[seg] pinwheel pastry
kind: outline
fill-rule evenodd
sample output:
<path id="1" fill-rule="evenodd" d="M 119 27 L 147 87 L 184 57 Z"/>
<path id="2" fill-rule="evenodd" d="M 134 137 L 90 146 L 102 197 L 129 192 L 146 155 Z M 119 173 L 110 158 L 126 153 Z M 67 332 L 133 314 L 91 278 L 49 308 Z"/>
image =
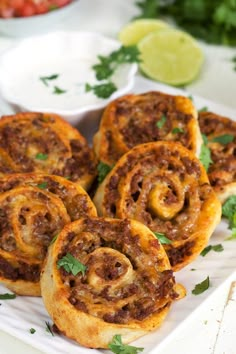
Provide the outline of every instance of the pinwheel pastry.
<path id="1" fill-rule="evenodd" d="M 168 141 L 179 141 L 186 147 L 198 155 L 199 154 L 202 141 L 197 119 L 197 113 L 190 99 L 186 97 L 169 95 L 156 91 L 139 94 L 130 94 L 117 99 L 109 104 L 103 113 L 98 132 L 94 135 L 94 149 L 99 160 L 108 165 L 111 166 L 125 153 L 135 146 L 144 143 L 163 140 Z"/>
<path id="2" fill-rule="evenodd" d="M 136 146 L 122 157 L 100 185 L 96 192 L 94 199 L 99 215 L 121 218 L 126 217 L 138 220 L 148 226 L 163 242 L 171 264 L 175 272 L 195 259 L 207 243 L 221 217 L 221 206 L 209 182 L 206 171 L 194 154 L 177 142 L 155 142 Z"/>
<path id="3" fill-rule="evenodd" d="M 199 122 L 201 131 L 206 137 L 206 142 L 207 146 L 210 150 L 211 156 L 211 162 L 208 171 L 209 180 L 215 191 L 222 202 L 230 195 L 235 194 L 236 188 L 236 122 L 226 117 L 221 116 L 211 112 L 201 112 L 199 115 Z"/>
<path id="4" fill-rule="evenodd" d="M 15 115 L 5 116 L 0 120 L 0 174 L 11 172 L 40 172 L 63 176 L 82 185 L 87 190 L 90 186 L 96 174 L 96 166 L 94 154 L 88 145 L 86 140 L 79 132 L 56 114 L 36 113 L 30 113 L 19 113 Z"/>
<path id="5" fill-rule="evenodd" d="M 87 215 L 96 216 L 96 210 L 92 202 L 85 191 L 80 186 L 61 177 L 39 174 L 15 174 L 6 176 L 0 180 L 0 282 L 4 283 L 11 290 L 20 295 L 25 295 L 40 296 L 40 288 L 39 279 L 41 266 L 46 254 L 48 246 L 67 223 Z"/>
<path id="6" fill-rule="evenodd" d="M 185 292 L 184 288 L 176 283 L 166 254 L 162 246 L 148 228 L 135 220 L 102 218 L 84 218 L 67 225 L 59 235 L 55 243 L 50 247 L 41 276 L 41 282 L 42 294 L 45 305 L 54 322 L 60 331 L 67 336 L 77 341 L 84 346 L 92 348 L 106 348 L 116 334 L 121 335 L 124 343 L 129 342 L 160 326 L 174 300 L 183 296 Z"/>

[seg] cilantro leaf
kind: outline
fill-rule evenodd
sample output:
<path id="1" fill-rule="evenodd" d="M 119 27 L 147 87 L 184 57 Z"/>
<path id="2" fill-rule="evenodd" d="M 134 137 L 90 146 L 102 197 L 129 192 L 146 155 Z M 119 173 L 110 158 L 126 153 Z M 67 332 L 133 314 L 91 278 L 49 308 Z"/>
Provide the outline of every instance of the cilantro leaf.
<path id="1" fill-rule="evenodd" d="M 48 159 L 48 155 L 43 153 L 37 153 L 35 157 L 36 159 L 41 160 L 47 160 Z"/>
<path id="2" fill-rule="evenodd" d="M 218 136 L 212 139 L 211 141 L 213 142 L 217 142 L 221 144 L 225 145 L 233 141 L 234 140 L 234 136 L 230 134 L 223 134 L 225 135 Z"/>
<path id="3" fill-rule="evenodd" d="M 16 294 L 4 293 L 6 294 L 0 294 L 0 300 L 8 300 L 15 299 L 16 298 Z"/>
<path id="4" fill-rule="evenodd" d="M 160 242 L 162 244 L 170 244 L 173 242 L 169 239 L 162 233 L 157 232 L 153 232 L 156 237 Z"/>
<path id="5" fill-rule="evenodd" d="M 108 347 L 113 353 L 118 354 L 136 354 L 143 351 L 144 349 L 145 348 L 136 347 L 128 345 L 123 344 L 122 342 L 121 335 L 117 334 L 118 335 L 114 335 L 114 336 L 111 343 L 109 343 Z"/>
<path id="6" fill-rule="evenodd" d="M 225 201 L 222 207 L 222 215 L 226 217 L 229 221 L 229 225 L 230 229 L 236 227 L 236 195 L 232 195 Z"/>
<path id="7" fill-rule="evenodd" d="M 58 268 L 63 267 L 68 273 L 72 273 L 74 276 L 81 272 L 83 276 L 84 275 L 87 268 L 87 267 L 80 262 L 74 257 L 69 253 L 67 253 L 66 256 L 65 256 L 59 260 L 58 259 L 57 266 Z"/>
<path id="8" fill-rule="evenodd" d="M 208 107 L 207 106 L 203 106 L 202 108 L 198 110 L 198 113 L 205 112 L 206 112 L 208 111 Z"/>
<path id="9" fill-rule="evenodd" d="M 50 333 L 53 337 L 54 335 L 54 334 L 52 330 L 49 322 L 45 321 L 46 327 L 46 332 Z"/>
<path id="10" fill-rule="evenodd" d="M 192 291 L 192 294 L 197 295 L 198 295 L 204 292 L 208 289 L 210 285 L 210 281 L 209 276 L 207 278 L 200 283 L 195 285 L 195 287 Z"/>
<path id="11" fill-rule="evenodd" d="M 211 152 L 209 148 L 204 144 L 202 144 L 201 147 L 199 159 L 206 170 L 207 172 L 208 170 L 208 169 L 211 163 L 213 162 L 211 158 Z"/>
<path id="12" fill-rule="evenodd" d="M 184 131 L 182 128 L 176 127 L 172 129 L 172 134 L 176 134 L 181 133 L 181 134 L 185 132 Z"/>
<path id="13" fill-rule="evenodd" d="M 58 78 L 59 76 L 59 74 L 53 74 L 49 76 L 44 76 L 40 77 L 40 79 L 46 87 L 47 85 L 48 87 L 48 81 L 54 80 Z"/>
<path id="14" fill-rule="evenodd" d="M 54 89 L 53 94 L 63 94 L 67 92 L 67 91 L 62 89 L 57 86 L 54 86 Z"/>
<path id="15" fill-rule="evenodd" d="M 223 244 L 219 244 L 215 245 L 209 245 L 203 249 L 201 253 L 199 254 L 204 257 L 207 254 L 212 250 L 216 252 L 222 252 L 224 249 L 222 245 Z"/>
<path id="16" fill-rule="evenodd" d="M 33 328 L 29 328 L 31 329 L 29 330 L 31 334 L 33 334 L 37 331 Z"/>
<path id="17" fill-rule="evenodd" d="M 105 178 L 107 174 L 111 171 L 112 167 L 100 161 L 97 167 L 98 173 L 98 182 L 100 185 Z"/>
<path id="18" fill-rule="evenodd" d="M 156 121 L 156 126 L 160 129 L 163 127 L 166 122 L 167 119 L 165 115 L 162 115 L 160 120 L 157 122 Z"/>
<path id="19" fill-rule="evenodd" d="M 37 185 L 37 187 L 41 189 L 46 189 L 47 187 L 47 182 L 43 182 Z"/>
<path id="20" fill-rule="evenodd" d="M 111 96 L 117 89 L 117 88 L 114 83 L 110 82 L 109 82 L 101 84 L 92 86 L 90 84 L 86 83 L 85 86 L 85 90 L 86 92 L 93 91 L 96 96 L 100 98 L 104 98 L 105 99 Z"/>

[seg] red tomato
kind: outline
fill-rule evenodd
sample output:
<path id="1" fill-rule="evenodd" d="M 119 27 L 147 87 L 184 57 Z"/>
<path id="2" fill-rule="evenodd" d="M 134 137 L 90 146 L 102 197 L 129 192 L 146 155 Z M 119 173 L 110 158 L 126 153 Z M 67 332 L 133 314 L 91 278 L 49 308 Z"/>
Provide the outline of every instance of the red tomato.
<path id="1" fill-rule="evenodd" d="M 17 9 L 22 7 L 23 5 L 24 7 L 24 0 L 10 0 L 9 2 L 9 6 L 12 8 Z"/>
<path id="2" fill-rule="evenodd" d="M 36 11 L 35 6 L 33 3 L 27 2 L 21 7 L 21 8 L 17 10 L 17 14 L 18 16 L 27 17 L 34 15 L 35 15 Z"/>

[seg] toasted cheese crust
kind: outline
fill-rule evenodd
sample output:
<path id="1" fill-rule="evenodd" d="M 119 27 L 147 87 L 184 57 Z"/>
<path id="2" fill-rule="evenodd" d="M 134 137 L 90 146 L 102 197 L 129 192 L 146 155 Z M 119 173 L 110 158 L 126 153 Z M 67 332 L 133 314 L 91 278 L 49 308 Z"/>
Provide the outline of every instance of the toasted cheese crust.
<path id="1" fill-rule="evenodd" d="M 156 91 L 152 91 L 141 94 L 130 94 L 117 99 L 110 103 L 105 110 L 102 116 L 100 126 L 98 131 L 95 135 L 93 140 L 95 152 L 99 160 L 111 166 L 125 153 L 138 144 L 162 140 L 167 141 L 179 141 L 186 147 L 197 155 L 199 155 L 202 141 L 197 119 L 197 113 L 190 99 L 182 96 L 176 96 L 170 95 Z"/>
<path id="2" fill-rule="evenodd" d="M 87 190 L 92 183 L 96 175 L 96 163 L 94 155 L 85 138 L 74 128 L 59 116 L 55 114 L 27 112 L 29 113 L 20 113 L 9 116 L 3 116 L 0 121 L 0 176 L 8 173 L 17 172 L 31 172 L 44 173 L 58 175 L 68 178 L 74 182 L 78 183 Z"/>

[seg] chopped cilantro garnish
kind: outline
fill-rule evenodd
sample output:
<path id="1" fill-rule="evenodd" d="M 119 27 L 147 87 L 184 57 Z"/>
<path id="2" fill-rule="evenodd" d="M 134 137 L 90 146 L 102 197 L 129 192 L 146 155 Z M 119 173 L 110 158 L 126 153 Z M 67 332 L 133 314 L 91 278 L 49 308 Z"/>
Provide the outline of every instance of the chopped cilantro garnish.
<path id="1" fill-rule="evenodd" d="M 37 187 L 41 189 L 46 189 L 47 187 L 47 182 L 43 182 L 37 185 Z"/>
<path id="2" fill-rule="evenodd" d="M 182 128 L 176 127 L 172 129 L 172 134 L 176 134 L 181 133 L 181 134 L 185 132 L 184 131 Z"/>
<path id="3" fill-rule="evenodd" d="M 111 171 L 112 167 L 102 162 L 99 162 L 98 167 L 97 165 L 98 175 L 98 182 L 99 184 L 102 183 L 102 182 L 105 178 L 107 174 Z"/>
<path id="4" fill-rule="evenodd" d="M 58 268 L 63 267 L 68 273 L 72 273 L 74 276 L 81 272 L 83 276 L 84 275 L 87 268 L 87 267 L 80 262 L 74 257 L 69 253 L 67 253 L 66 256 L 65 256 L 59 260 L 58 259 L 57 266 Z"/>
<path id="5" fill-rule="evenodd" d="M 208 289 L 210 285 L 210 281 L 209 276 L 207 278 L 200 283 L 195 285 L 195 287 L 192 291 L 192 294 L 197 295 L 198 295 L 204 292 Z"/>
<path id="6" fill-rule="evenodd" d="M 31 334 L 33 334 L 37 331 L 33 328 L 29 328 L 31 329 L 29 330 Z"/>
<path id="7" fill-rule="evenodd" d="M 208 107 L 207 106 L 203 106 L 202 108 L 198 110 L 199 113 L 203 112 L 207 112 L 208 111 Z"/>
<path id="8" fill-rule="evenodd" d="M 45 321 L 46 327 L 46 331 L 52 335 L 53 337 L 54 335 L 54 334 L 52 330 L 49 322 Z"/>
<path id="9" fill-rule="evenodd" d="M 162 233 L 157 232 L 153 232 L 156 237 L 160 242 L 162 244 L 170 244 L 173 242 L 169 239 Z"/>
<path id="10" fill-rule="evenodd" d="M 55 74 L 48 76 L 44 76 L 40 77 L 40 79 L 43 83 L 44 85 L 48 86 L 48 81 L 54 80 L 58 78 L 59 76 L 59 74 Z"/>
<path id="11" fill-rule="evenodd" d="M 213 142 L 217 142 L 221 144 L 225 145 L 233 141 L 234 140 L 234 136 L 230 134 L 223 134 L 225 135 L 218 136 L 212 139 L 211 141 Z"/>
<path id="12" fill-rule="evenodd" d="M 203 257 L 212 250 L 216 252 L 222 252 L 224 249 L 222 245 L 220 244 L 216 244 L 218 245 L 209 245 L 203 249 L 201 253 L 200 253 Z"/>
<path id="13" fill-rule="evenodd" d="M 53 94 L 63 94 L 67 92 L 66 90 L 62 89 L 57 86 L 54 86 Z"/>
<path id="14" fill-rule="evenodd" d="M 16 294 L 4 293 L 6 294 L 0 294 L 0 300 L 8 300 L 15 299 L 16 298 Z"/>
<path id="15" fill-rule="evenodd" d="M 206 170 L 207 172 L 208 170 L 208 169 L 211 163 L 213 162 L 211 158 L 211 152 L 209 148 L 206 146 L 208 145 L 202 144 L 201 147 L 199 159 Z"/>
<path id="16" fill-rule="evenodd" d="M 48 155 L 43 153 L 37 153 L 35 157 L 36 159 L 41 160 L 47 160 L 48 159 Z"/>
<path id="17" fill-rule="evenodd" d="M 165 115 L 162 115 L 160 120 L 157 122 L 156 121 L 156 126 L 160 129 L 163 127 L 166 122 L 167 119 Z"/>
<path id="18" fill-rule="evenodd" d="M 136 354 L 143 351 L 144 349 L 145 348 L 136 347 L 128 345 L 123 344 L 122 342 L 121 335 L 117 334 L 116 336 L 115 334 L 112 340 L 109 344 L 108 347 L 113 353 L 118 354 Z"/>
<path id="19" fill-rule="evenodd" d="M 85 90 L 86 92 L 93 91 L 96 96 L 100 98 L 104 98 L 105 99 L 111 96 L 117 89 L 117 88 L 114 83 L 111 82 L 107 82 L 102 84 L 91 86 L 90 84 L 86 83 L 85 86 Z"/>

